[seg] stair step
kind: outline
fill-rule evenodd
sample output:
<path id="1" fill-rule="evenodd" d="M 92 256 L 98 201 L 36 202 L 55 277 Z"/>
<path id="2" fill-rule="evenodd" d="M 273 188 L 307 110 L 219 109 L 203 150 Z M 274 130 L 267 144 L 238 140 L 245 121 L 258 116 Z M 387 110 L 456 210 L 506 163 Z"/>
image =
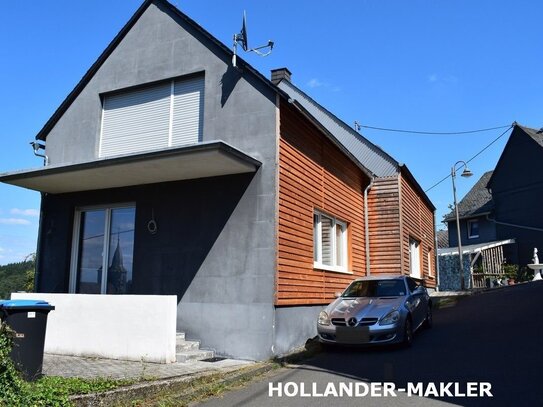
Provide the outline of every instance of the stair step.
<path id="1" fill-rule="evenodd" d="M 179 340 L 185 340 L 185 332 L 177 332 L 176 335 L 176 341 Z"/>
<path id="2" fill-rule="evenodd" d="M 200 342 L 201 341 L 195 341 L 180 340 L 176 341 L 176 353 L 193 350 L 199 350 Z"/>
<path id="3" fill-rule="evenodd" d="M 214 351 L 208 350 L 191 350 L 177 353 L 176 358 L 177 362 L 181 363 L 185 363 L 214 357 Z"/>

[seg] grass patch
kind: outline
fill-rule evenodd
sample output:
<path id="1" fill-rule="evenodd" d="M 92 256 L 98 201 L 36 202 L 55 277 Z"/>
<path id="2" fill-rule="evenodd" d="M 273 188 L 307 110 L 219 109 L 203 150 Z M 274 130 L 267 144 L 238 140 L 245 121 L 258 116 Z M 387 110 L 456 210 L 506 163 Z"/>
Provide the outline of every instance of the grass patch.
<path id="1" fill-rule="evenodd" d="M 71 406 L 70 396 L 76 394 L 83 394 L 106 391 L 123 386 L 133 384 L 135 380 L 121 380 L 106 378 L 87 379 L 56 377 L 44 377 L 34 382 L 26 382 L 16 369 L 10 357 L 10 353 L 13 343 L 13 333 L 6 324 L 0 322 L 0 407 L 18 407 L 22 406 L 35 407 L 58 407 Z"/>
<path id="2" fill-rule="evenodd" d="M 262 370 L 251 367 L 229 374 L 220 373 L 208 375 L 182 383 L 177 384 L 174 388 L 165 389 L 151 396 L 144 399 L 130 401 L 132 407 L 149 407 L 153 406 L 166 407 L 181 407 L 203 402 L 209 398 L 221 396 L 225 392 L 241 388 L 272 370 L 279 368 L 279 365 L 270 363 L 263 366 L 268 368 Z M 120 402 L 119 406 L 124 405 Z"/>

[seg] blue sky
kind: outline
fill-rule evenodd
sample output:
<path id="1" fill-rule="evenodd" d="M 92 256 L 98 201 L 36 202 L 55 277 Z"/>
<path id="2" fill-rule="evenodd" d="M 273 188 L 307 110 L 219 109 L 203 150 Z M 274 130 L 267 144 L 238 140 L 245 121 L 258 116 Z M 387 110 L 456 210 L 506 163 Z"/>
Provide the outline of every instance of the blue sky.
<path id="1" fill-rule="evenodd" d="M 543 76 L 541 72 L 543 53 L 540 18 L 543 13 L 543 3 L 534 1 L 348 1 L 231 1 L 180 0 L 172 2 L 228 46 L 233 34 L 239 31 L 243 9 L 247 11 L 249 46 L 258 46 L 273 38 L 276 46 L 271 56 L 262 59 L 251 53 L 243 57 L 268 77 L 270 69 L 285 66 L 293 72 L 293 82 L 349 124 L 357 121 L 364 125 L 414 130 L 458 131 L 506 125 L 515 121 L 534 128 L 543 127 Z M 103 50 L 140 5 L 140 0 L 51 0 L 38 2 L 7 2 L 0 16 L 0 87 L 4 97 L 0 99 L 1 124 L 0 137 L 5 143 L 0 152 L 0 172 L 41 166 L 41 159 L 33 156 L 29 143 Z M 456 161 L 469 159 L 497 137 L 502 130 L 467 135 L 437 136 L 385 132 L 364 129 L 363 134 L 401 162 L 406 163 L 425 190 L 446 175 Z M 19 261 L 36 249 L 40 194 L 1 184 L 0 189 L 0 264 Z M 509 132 L 470 164 L 475 177 L 458 180 L 458 194 L 462 197 L 485 171 L 493 169 L 508 137 Z M 452 201 L 450 178 L 428 193 L 437 208 L 438 223 Z"/>

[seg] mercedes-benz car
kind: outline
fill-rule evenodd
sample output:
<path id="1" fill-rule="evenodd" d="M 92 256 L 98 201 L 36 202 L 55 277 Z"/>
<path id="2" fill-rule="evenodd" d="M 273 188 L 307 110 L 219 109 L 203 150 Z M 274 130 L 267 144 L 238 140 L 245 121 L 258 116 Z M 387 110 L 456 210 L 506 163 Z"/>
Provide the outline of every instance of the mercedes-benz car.
<path id="1" fill-rule="evenodd" d="M 409 347 L 413 340 L 413 333 L 422 326 L 432 327 L 432 302 L 425 287 L 419 284 L 413 279 L 407 276 L 386 276 L 364 277 L 355 280 L 330 304 L 319 314 L 317 324 L 318 337 L 321 343 L 328 344 L 369 345 L 401 343 Z"/>

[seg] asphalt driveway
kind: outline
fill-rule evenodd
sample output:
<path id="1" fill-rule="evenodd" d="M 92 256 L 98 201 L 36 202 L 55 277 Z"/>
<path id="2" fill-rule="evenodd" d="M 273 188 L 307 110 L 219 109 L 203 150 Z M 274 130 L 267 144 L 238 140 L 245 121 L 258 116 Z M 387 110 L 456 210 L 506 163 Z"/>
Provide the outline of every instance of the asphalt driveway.
<path id="1" fill-rule="evenodd" d="M 495 290 L 463 299 L 454 306 L 436 311 L 434 315 L 434 329 L 418 331 L 412 348 L 340 349 L 319 354 L 295 368 L 286 368 L 243 389 L 226 393 L 222 398 L 209 400 L 204 406 L 348 406 L 372 405 L 379 406 L 431 406 L 454 405 L 479 406 L 543 406 L 543 314 L 543 282 L 534 282 Z M 458 383 L 460 392 L 465 392 L 468 381 L 490 383 L 492 397 L 436 397 L 431 392 L 422 397 L 416 396 L 408 397 L 405 392 L 396 392 L 396 397 L 376 397 L 334 397 L 333 393 L 326 397 L 300 397 L 300 390 L 303 385 L 306 394 L 323 393 L 330 382 L 345 385 L 351 383 L 391 383 L 398 388 L 405 388 L 410 383 L 423 383 L 426 391 L 428 383 L 435 383 L 438 388 L 440 384 Z M 282 384 L 291 383 L 288 388 L 282 387 L 283 393 L 280 398 L 277 389 L 270 398 L 270 384 L 276 389 Z M 284 393 L 292 394 L 295 389 L 297 396 L 288 398 Z M 454 392 L 454 384 L 447 389 Z"/>

